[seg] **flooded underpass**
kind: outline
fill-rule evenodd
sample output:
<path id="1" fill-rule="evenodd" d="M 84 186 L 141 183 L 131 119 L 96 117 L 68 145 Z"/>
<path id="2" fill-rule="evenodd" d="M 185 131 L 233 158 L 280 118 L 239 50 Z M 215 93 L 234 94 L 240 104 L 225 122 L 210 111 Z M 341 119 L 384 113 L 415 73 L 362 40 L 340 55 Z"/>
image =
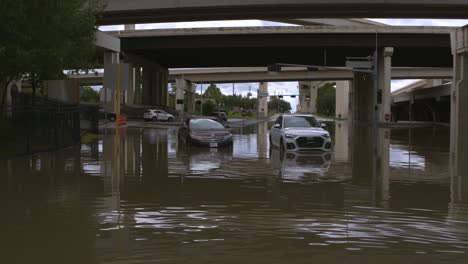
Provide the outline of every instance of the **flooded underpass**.
<path id="1" fill-rule="evenodd" d="M 120 130 L 117 137 L 110 129 L 101 138 L 70 148 L 0 161 L 0 179 L 2 242 L 1 263 L 311 263 L 396 263 L 465 263 L 468 259 L 468 201 L 456 198 L 467 191 L 467 186 L 458 186 L 450 175 L 449 156 L 449 129 L 442 127 L 380 129 L 375 142 L 366 129 L 352 127 L 345 122 L 327 123 L 333 139 L 333 151 L 309 153 L 285 152 L 268 146 L 268 123 L 233 129 L 234 143 L 232 148 L 213 149 L 189 147 L 179 143 L 176 128 L 150 128 Z M 378 143 L 374 149 L 371 142 Z"/>

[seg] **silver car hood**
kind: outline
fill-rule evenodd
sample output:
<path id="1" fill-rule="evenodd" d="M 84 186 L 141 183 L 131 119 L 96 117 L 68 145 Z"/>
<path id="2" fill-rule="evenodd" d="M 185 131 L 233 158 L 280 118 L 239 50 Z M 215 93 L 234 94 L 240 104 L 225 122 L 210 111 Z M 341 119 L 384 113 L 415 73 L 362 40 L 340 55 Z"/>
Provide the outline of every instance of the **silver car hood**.
<path id="1" fill-rule="evenodd" d="M 316 127 L 313 127 L 309 128 L 286 128 L 284 129 L 284 133 L 297 135 L 300 136 L 321 136 L 325 134 L 328 134 L 328 132 L 322 128 Z"/>

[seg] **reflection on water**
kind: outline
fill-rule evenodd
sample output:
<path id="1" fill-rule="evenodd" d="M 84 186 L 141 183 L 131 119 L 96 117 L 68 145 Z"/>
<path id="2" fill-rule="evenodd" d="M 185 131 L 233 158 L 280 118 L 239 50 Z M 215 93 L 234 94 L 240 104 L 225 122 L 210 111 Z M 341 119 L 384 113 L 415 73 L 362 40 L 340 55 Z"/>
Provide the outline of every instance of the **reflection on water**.
<path id="1" fill-rule="evenodd" d="M 0 256 L 2 263 L 237 263 L 241 261 L 251 263 L 343 263 L 343 258 L 352 263 L 372 262 L 393 263 L 462 263 L 468 260 L 468 202 L 462 199 L 468 188 L 449 175 L 448 129 L 384 129 L 374 132 L 364 127 L 350 127 L 345 123 L 333 123 L 334 153 L 284 153 L 278 149 L 269 147 L 267 123 L 256 126 L 234 130 L 234 147 L 225 149 L 188 148 L 177 142 L 177 129 L 144 129 L 122 130 L 117 138 L 111 131 L 95 142 L 58 151 L 0 161 L 1 224 L 5 253 Z"/>

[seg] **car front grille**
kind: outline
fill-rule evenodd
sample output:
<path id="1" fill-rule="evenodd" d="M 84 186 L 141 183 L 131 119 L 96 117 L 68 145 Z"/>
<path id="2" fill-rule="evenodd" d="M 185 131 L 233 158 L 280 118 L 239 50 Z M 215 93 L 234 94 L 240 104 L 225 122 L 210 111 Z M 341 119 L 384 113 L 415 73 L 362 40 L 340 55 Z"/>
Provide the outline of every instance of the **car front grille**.
<path id="1" fill-rule="evenodd" d="M 324 140 L 322 137 L 300 137 L 296 139 L 296 142 L 299 148 L 319 148 L 323 146 Z"/>

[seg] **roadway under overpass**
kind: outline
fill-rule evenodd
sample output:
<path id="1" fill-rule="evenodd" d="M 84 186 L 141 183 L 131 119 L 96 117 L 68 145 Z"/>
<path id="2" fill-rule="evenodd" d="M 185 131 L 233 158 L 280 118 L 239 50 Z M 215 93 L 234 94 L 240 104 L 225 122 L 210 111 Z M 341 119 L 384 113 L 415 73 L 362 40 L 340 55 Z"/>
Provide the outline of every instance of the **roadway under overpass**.
<path id="1" fill-rule="evenodd" d="M 131 24 L 144 23 L 223 20 L 254 19 L 272 20 L 298 18 L 421 18 L 465 18 L 468 13 L 468 2 L 464 0 L 353 0 L 263 0 L 259 1 L 243 0 L 194 0 L 190 1 L 172 0 L 101 0 L 107 5 L 97 21 L 101 25 Z"/>

